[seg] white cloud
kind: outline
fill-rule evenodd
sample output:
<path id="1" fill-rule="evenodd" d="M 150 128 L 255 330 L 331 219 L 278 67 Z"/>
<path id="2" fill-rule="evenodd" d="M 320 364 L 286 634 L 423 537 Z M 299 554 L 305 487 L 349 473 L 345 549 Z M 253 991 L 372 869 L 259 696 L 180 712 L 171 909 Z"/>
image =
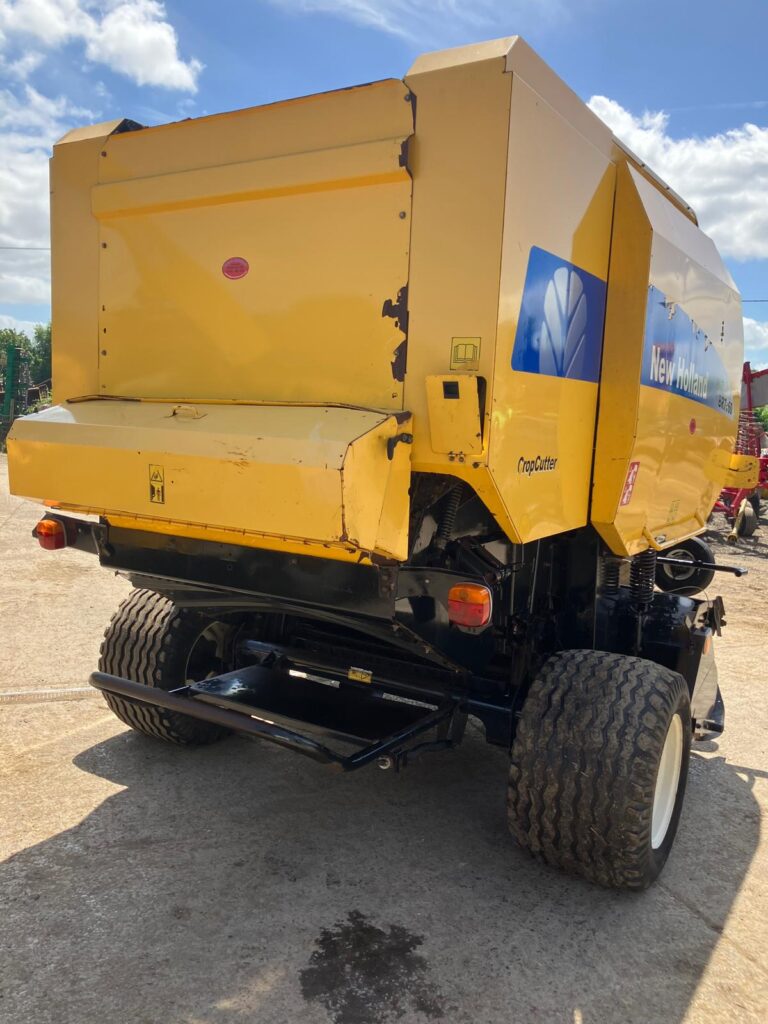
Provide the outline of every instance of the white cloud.
<path id="1" fill-rule="evenodd" d="M 19 34 L 33 38 L 48 47 L 55 47 L 84 32 L 92 19 L 82 8 L 79 0 L 0 0 L 0 28 L 7 37 Z"/>
<path id="2" fill-rule="evenodd" d="M 9 80 L 26 81 L 29 77 L 40 65 L 44 59 L 43 55 L 39 53 L 31 51 L 14 60 L 8 60 L 0 53 L 0 78 L 4 77 Z"/>
<path id="3" fill-rule="evenodd" d="M 37 322 L 21 320 L 8 315 L 0 314 L 0 329 L 5 329 L 10 328 L 21 332 L 27 335 L 30 339 L 34 337 L 34 329 L 37 325 Z"/>
<path id="4" fill-rule="evenodd" d="M 18 95 L 5 89 L 0 92 L 0 244 L 0 303 L 47 303 L 49 299 L 49 253 L 25 247 L 46 247 L 49 243 L 48 182 L 48 159 L 51 145 L 73 122 L 93 120 L 93 112 L 73 106 L 65 98 L 49 99 L 27 84 Z"/>
<path id="5" fill-rule="evenodd" d="M 602 96 L 593 96 L 588 103 L 591 108 L 639 156 L 695 209 L 703 229 L 712 236 L 723 255 L 739 260 L 768 259 L 768 129 L 750 123 L 712 136 L 674 138 L 668 133 L 669 117 L 665 112 L 646 112 L 638 116 L 628 111 L 615 101 Z"/>
<path id="6" fill-rule="evenodd" d="M 516 31 L 521 31 L 521 19 L 533 15 L 537 21 L 567 14 L 567 6 L 560 0 L 270 0 L 276 6 L 295 13 L 321 13 L 332 14 L 371 28 L 418 42 L 424 46 L 448 44 L 486 36 L 490 28 L 492 34 L 499 35 L 498 26 L 500 21 L 515 26 Z"/>
<path id="7" fill-rule="evenodd" d="M 41 63 L 45 53 L 73 42 L 81 42 L 88 65 L 102 64 L 133 79 L 137 84 L 158 86 L 194 94 L 201 63 L 180 58 L 176 33 L 166 16 L 164 5 L 156 0 L 0 0 L 0 78 L 7 86 L 0 90 L 0 303 L 43 304 L 49 302 L 50 256 L 44 247 L 49 245 L 48 160 L 53 143 L 75 124 L 99 120 L 98 112 L 76 107 L 64 97 L 45 97 L 27 81 Z M 94 97 L 109 98 L 107 87 L 98 81 L 93 88 Z"/>
<path id="8" fill-rule="evenodd" d="M 760 322 L 745 316 L 744 321 L 745 356 L 752 364 L 754 369 L 768 366 L 768 322 Z"/>
<path id="9" fill-rule="evenodd" d="M 106 64 L 132 78 L 140 85 L 153 85 L 195 93 L 197 87 L 196 80 L 203 66 L 196 58 L 185 62 L 178 56 L 178 40 L 174 28 L 164 19 L 165 11 L 162 4 L 153 0 L 127 0 L 110 10 L 87 38 L 86 55 L 92 61 Z"/>
<path id="10" fill-rule="evenodd" d="M 23 44 L 30 40 L 41 46 L 53 49 L 76 40 L 84 42 L 86 58 L 94 63 L 103 64 L 143 85 L 151 85 L 194 93 L 197 88 L 197 78 L 203 66 L 197 59 L 183 60 L 179 54 L 177 32 L 167 19 L 164 4 L 158 0 L 0 0 L 0 42 Z"/>

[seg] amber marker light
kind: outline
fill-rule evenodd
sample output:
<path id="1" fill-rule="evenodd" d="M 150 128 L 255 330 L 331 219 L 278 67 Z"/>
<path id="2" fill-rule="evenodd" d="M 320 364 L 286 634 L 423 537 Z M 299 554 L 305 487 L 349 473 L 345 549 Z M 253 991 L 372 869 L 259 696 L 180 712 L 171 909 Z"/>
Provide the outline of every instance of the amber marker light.
<path id="1" fill-rule="evenodd" d="M 463 583 L 451 586 L 448 596 L 448 617 L 453 624 L 469 627 L 483 627 L 490 621 L 492 608 L 492 599 L 490 589 L 484 585 L 475 583 Z"/>
<path id="2" fill-rule="evenodd" d="M 66 530 L 64 524 L 60 521 L 47 518 L 43 518 L 37 525 L 34 532 L 41 547 L 47 550 L 57 550 L 66 547 L 68 542 Z"/>

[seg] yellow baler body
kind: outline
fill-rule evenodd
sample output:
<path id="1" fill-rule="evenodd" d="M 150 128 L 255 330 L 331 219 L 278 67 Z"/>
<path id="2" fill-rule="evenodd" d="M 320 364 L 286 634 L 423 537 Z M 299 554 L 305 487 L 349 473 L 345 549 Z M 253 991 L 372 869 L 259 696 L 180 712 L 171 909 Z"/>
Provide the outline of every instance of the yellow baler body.
<path id="1" fill-rule="evenodd" d="M 220 539 L 344 559 L 407 557 L 410 471 L 449 474 L 469 483 L 513 542 L 527 542 L 593 523 L 618 555 L 668 543 L 699 531 L 728 473 L 737 423 L 742 341 L 738 294 L 690 210 L 615 140 L 610 131 L 518 37 L 421 56 L 403 81 L 393 81 L 149 129 L 118 122 L 72 133 L 55 147 L 52 168 L 54 376 L 56 410 L 18 421 L 8 442 L 13 492 L 88 511 L 150 531 Z M 686 392 L 647 378 L 646 363 L 655 345 L 649 297 L 660 293 L 717 379 Z M 152 488 L 151 473 L 163 466 L 162 502 Z"/>

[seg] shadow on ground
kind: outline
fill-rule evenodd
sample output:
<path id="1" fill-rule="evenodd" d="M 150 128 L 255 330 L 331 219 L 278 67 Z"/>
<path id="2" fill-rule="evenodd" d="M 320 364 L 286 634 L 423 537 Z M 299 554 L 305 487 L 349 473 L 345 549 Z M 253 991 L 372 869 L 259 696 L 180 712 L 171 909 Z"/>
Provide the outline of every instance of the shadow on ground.
<path id="1" fill-rule="evenodd" d="M 193 752 L 169 747 L 126 731 L 77 755 L 76 768 L 125 786 L 74 827 L 13 857 L 4 867 L 4 1012 L 18 1024 L 208 1022 L 219 1024 L 322 1022 L 361 1024 L 439 1020 L 458 1022 L 682 1022 L 755 851 L 760 824 L 750 769 L 734 767 L 717 755 L 694 756 L 681 834 L 661 883 L 637 897 L 607 892 L 540 867 L 513 846 L 504 823 L 505 754 L 472 737 L 454 754 L 431 755 L 398 777 L 373 770 L 337 776 L 284 751 L 238 739 Z"/>

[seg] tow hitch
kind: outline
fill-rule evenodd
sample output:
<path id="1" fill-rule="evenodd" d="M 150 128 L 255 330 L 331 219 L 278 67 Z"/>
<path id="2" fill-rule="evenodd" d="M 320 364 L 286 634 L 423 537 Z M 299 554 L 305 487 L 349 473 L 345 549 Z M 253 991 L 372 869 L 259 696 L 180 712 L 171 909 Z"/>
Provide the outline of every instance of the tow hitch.
<path id="1" fill-rule="evenodd" d="M 465 717 L 461 702 L 455 699 L 435 707 L 392 699 L 345 684 L 298 677 L 260 665 L 250 666 L 167 691 L 101 672 L 94 672 L 89 679 L 93 687 L 136 701 L 154 705 L 280 745 L 347 772 L 377 761 L 380 767 L 400 769 L 411 756 L 426 749 L 444 749 L 458 742 Z M 437 739 L 410 749 L 411 741 L 435 728 Z M 345 754 L 337 746 L 354 748 Z"/>

